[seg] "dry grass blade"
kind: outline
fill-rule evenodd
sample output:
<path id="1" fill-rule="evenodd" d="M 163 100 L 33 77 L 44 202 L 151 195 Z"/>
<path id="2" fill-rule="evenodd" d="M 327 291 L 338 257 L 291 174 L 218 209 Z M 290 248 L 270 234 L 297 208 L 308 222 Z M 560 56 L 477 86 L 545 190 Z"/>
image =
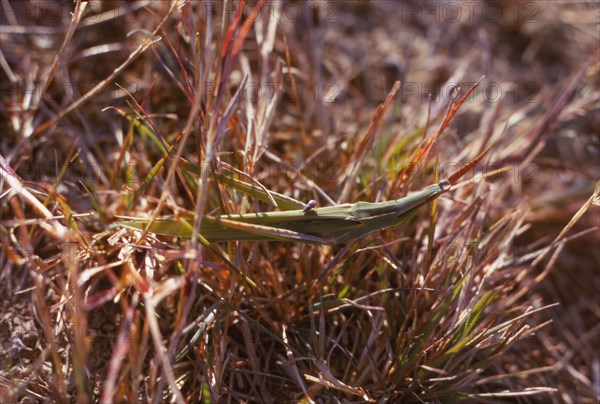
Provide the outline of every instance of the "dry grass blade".
<path id="1" fill-rule="evenodd" d="M 37 127 L 32 133 L 33 136 L 39 136 L 66 116 L 94 97 L 108 85 L 114 82 L 115 78 L 119 75 L 135 60 L 144 52 L 156 42 L 155 36 L 160 30 L 162 26 L 176 8 L 177 2 L 173 2 L 172 7 L 149 38 L 145 39 L 135 51 L 130 54 L 128 58 L 107 77 L 97 84 L 80 98 L 61 111 L 58 115 Z"/>
<path id="2" fill-rule="evenodd" d="M 53 214 L 34 196 L 26 189 L 9 164 L 1 154 L 0 157 L 0 178 L 8 184 L 10 192 L 20 195 L 30 206 L 47 219 L 52 225 L 53 230 L 52 234 L 56 237 L 63 240 L 68 233 L 67 229 L 57 221 L 53 219 Z"/>
<path id="3" fill-rule="evenodd" d="M 88 2 L 86 1 L 77 0 L 75 4 L 75 9 L 73 13 L 73 17 L 69 26 L 67 33 L 59 51 L 55 57 L 50 67 L 48 75 L 42 88 L 41 98 L 43 98 L 54 78 L 55 73 L 59 63 L 64 54 L 65 49 L 71 40 L 82 18 Z"/>
<path id="4" fill-rule="evenodd" d="M 384 116 L 396 94 L 400 88 L 401 84 L 398 80 L 388 95 L 384 103 L 379 106 L 374 114 L 370 124 L 357 147 L 355 154 L 352 159 L 345 176 L 344 187 L 338 200 L 341 201 L 347 201 L 350 191 L 354 186 L 358 171 L 365 158 L 372 148 L 381 129 Z"/>
<path id="5" fill-rule="evenodd" d="M 134 312 L 138 303 L 139 295 L 135 294 L 130 305 L 127 310 L 125 320 L 120 324 L 118 344 L 113 352 L 106 378 L 106 382 L 102 392 L 101 401 L 108 402 L 114 397 L 116 390 L 117 378 L 124 359 L 131 345 L 130 343 L 131 329 Z"/>

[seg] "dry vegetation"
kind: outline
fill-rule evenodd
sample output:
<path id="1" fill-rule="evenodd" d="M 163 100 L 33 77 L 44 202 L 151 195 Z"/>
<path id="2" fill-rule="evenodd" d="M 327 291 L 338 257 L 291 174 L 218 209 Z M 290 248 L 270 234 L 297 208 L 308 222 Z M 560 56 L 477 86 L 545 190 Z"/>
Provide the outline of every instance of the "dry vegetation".
<path id="1" fill-rule="evenodd" d="M 599 146 L 599 7 L 581 2 L 399 2 L 395 1 L 295 2 L 69 2 L 2 1 L 0 59 L 0 402 L 445 402 L 596 403 L 600 395 Z M 427 203 L 406 223 L 328 245 L 306 242 L 335 233 L 308 221 L 296 226 L 294 238 L 283 237 L 278 226 L 253 230 L 259 241 L 237 239 L 237 228 L 223 226 L 219 240 L 204 230 L 214 215 L 279 211 L 317 200 L 317 209 L 335 204 L 394 200 L 449 177 L 491 145 L 490 151 L 447 193 Z M 140 230 L 125 226 L 131 216 L 142 220 Z M 160 223 L 179 224 L 161 232 Z M 483 75 L 480 85 L 464 97 Z"/>

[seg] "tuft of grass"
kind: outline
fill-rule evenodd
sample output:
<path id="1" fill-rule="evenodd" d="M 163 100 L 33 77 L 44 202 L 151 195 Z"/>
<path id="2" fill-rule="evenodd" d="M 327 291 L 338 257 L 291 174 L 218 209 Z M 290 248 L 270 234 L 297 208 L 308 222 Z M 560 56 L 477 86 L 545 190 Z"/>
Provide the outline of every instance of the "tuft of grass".
<path id="1" fill-rule="evenodd" d="M 598 52 L 594 5 L 538 2 L 497 4 L 497 20 L 477 11 L 453 20 L 440 3 L 425 13 L 420 3 L 374 2 L 77 2 L 72 3 L 3 2 L 0 35 L 0 248 L 0 401 L 163 402 L 595 402 L 599 398 L 598 305 L 599 228 Z"/>

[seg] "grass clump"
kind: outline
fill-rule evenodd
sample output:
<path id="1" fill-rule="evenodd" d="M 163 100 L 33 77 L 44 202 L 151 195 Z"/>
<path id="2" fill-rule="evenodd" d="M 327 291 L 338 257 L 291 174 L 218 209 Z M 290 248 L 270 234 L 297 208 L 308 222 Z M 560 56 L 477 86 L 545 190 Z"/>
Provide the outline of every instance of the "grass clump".
<path id="1" fill-rule="evenodd" d="M 501 3 L 494 21 L 484 12 L 449 18 L 440 2 L 424 14 L 420 3 L 370 2 L 140 2 L 65 3 L 3 2 L 1 62 L 0 212 L 1 346 L 0 401 L 117 402 L 595 402 L 599 393 L 598 318 L 598 179 L 598 56 L 591 5 Z"/>

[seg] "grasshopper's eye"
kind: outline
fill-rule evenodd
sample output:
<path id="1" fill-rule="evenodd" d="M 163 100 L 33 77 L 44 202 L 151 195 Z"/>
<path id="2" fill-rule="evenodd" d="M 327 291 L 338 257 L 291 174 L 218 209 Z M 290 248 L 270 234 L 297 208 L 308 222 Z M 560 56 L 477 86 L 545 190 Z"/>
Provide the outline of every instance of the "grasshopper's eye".
<path id="1" fill-rule="evenodd" d="M 305 213 L 309 211 L 315 207 L 316 207 L 317 203 L 315 200 L 309 200 L 306 204 L 303 209 L 303 213 L 304 211 Z"/>

